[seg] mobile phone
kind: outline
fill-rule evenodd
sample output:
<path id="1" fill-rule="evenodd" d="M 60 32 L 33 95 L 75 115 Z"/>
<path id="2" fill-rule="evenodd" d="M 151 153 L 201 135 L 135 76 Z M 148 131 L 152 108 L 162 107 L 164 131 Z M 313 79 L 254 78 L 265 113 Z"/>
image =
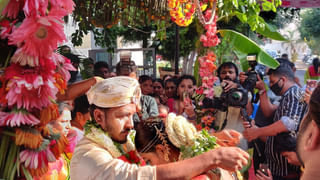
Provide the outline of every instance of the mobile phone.
<path id="1" fill-rule="evenodd" d="M 267 164 L 260 163 L 262 164 L 258 165 L 260 166 L 259 170 L 265 175 L 268 176 L 268 169 L 269 169 Z"/>
<path id="2" fill-rule="evenodd" d="M 312 91 L 317 87 L 317 80 L 314 80 L 308 79 L 306 83 L 308 89 Z"/>
<path id="3" fill-rule="evenodd" d="M 189 94 L 186 90 L 184 93 L 183 91 L 182 100 L 181 98 L 182 102 L 185 102 L 183 103 L 187 104 L 191 103 L 190 96 L 189 98 Z"/>

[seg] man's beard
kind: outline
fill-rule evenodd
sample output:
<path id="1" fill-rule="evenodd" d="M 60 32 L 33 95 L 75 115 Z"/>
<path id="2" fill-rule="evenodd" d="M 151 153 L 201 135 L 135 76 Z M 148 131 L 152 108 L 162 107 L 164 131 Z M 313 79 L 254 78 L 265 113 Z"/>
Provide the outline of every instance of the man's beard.
<path id="1" fill-rule="evenodd" d="M 301 144 L 301 140 L 302 136 L 301 138 L 302 131 L 301 133 L 298 133 L 297 141 L 296 150 L 297 157 L 300 163 L 303 168 L 305 167 L 303 161 L 299 152 L 300 142 Z"/>
<path id="2" fill-rule="evenodd" d="M 124 133 L 128 133 L 128 134 L 125 138 L 125 139 L 122 140 L 116 139 L 113 137 L 111 137 L 112 140 L 117 143 L 121 144 L 125 144 L 127 141 L 128 136 L 130 131 L 132 129 L 126 129 L 122 131 L 121 134 Z"/>
<path id="3" fill-rule="evenodd" d="M 124 140 L 117 140 L 113 138 L 110 138 L 115 142 L 121 144 L 125 144 L 127 142 L 127 138 Z"/>
<path id="4" fill-rule="evenodd" d="M 221 83 L 223 80 L 227 80 L 235 82 L 237 82 L 237 79 L 236 78 L 233 80 L 228 76 L 224 77 L 223 79 L 221 78 L 219 78 L 220 80 Z"/>

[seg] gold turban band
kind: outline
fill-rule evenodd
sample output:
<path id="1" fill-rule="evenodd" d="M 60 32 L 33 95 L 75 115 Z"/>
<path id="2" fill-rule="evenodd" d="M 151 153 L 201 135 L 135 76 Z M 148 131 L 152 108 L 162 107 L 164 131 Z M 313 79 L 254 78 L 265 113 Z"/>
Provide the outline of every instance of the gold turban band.
<path id="1" fill-rule="evenodd" d="M 102 80 L 93 86 L 91 88 L 87 93 L 87 97 L 89 102 L 89 104 L 93 104 L 99 107 L 103 108 L 107 108 L 118 107 L 132 103 L 139 105 L 141 94 L 141 92 L 139 84 L 137 80 L 126 76 L 116 76 L 118 77 L 114 77 Z"/>

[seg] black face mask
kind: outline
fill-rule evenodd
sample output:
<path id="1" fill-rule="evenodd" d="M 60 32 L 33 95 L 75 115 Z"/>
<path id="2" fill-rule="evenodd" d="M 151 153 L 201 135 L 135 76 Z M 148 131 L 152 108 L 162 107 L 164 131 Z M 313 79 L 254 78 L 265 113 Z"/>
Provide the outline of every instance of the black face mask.
<path id="1" fill-rule="evenodd" d="M 283 88 L 284 84 L 280 87 L 279 85 L 279 81 L 282 79 L 280 79 L 276 82 L 278 83 L 273 84 L 270 88 L 273 92 L 275 95 L 280 96 L 281 96 L 281 92 Z"/>

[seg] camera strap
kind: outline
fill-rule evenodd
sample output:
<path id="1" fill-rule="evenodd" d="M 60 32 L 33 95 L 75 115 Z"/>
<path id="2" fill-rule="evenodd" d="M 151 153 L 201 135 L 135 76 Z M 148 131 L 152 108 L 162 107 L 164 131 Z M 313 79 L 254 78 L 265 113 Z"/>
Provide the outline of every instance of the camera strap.
<path id="1" fill-rule="evenodd" d="M 226 127 L 227 123 L 228 113 L 228 109 L 227 107 L 226 114 L 224 121 L 220 130 L 222 130 Z"/>

